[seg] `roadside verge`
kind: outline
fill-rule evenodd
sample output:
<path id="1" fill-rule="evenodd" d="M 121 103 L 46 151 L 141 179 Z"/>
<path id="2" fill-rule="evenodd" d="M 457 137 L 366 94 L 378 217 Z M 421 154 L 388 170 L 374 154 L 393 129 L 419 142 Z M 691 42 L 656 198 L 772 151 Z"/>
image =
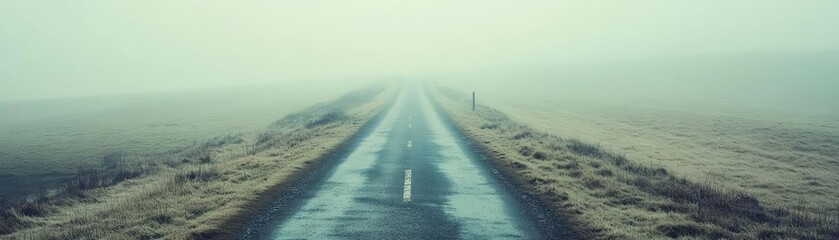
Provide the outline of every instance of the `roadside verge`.
<path id="1" fill-rule="evenodd" d="M 510 120 L 505 114 L 480 104 L 473 112 L 471 108 L 471 100 L 468 95 L 453 89 L 425 86 L 428 92 L 459 131 L 488 154 L 492 164 L 514 178 L 520 187 L 538 197 L 560 217 L 569 221 L 576 232 L 585 239 L 711 238 L 796 238 L 838 238 L 839 234 L 836 219 L 817 218 L 786 209 L 765 206 L 756 198 L 744 193 L 727 190 L 722 186 L 698 183 L 676 176 L 659 166 L 641 165 L 620 154 L 603 150 L 598 145 L 547 134 Z"/>
<path id="2" fill-rule="evenodd" d="M 66 190 L 3 209 L 0 221 L 0 238 L 21 239 L 229 239 L 256 212 L 263 208 L 268 201 L 282 193 L 284 188 L 311 170 L 359 132 L 386 107 L 391 103 L 399 88 L 396 83 L 382 84 L 349 93 L 334 101 L 319 104 L 283 118 L 261 131 L 221 136 L 174 153 L 142 162 L 120 163 L 119 171 L 96 170 L 91 174 L 79 175 Z"/>

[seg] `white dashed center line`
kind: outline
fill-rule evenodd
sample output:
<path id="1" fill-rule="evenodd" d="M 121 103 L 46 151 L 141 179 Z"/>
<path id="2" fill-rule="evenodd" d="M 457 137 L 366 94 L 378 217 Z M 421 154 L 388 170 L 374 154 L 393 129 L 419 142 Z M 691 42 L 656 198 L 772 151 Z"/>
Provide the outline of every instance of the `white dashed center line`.
<path id="1" fill-rule="evenodd" d="M 412 142 L 410 139 L 407 144 L 407 147 L 410 148 L 412 147 Z"/>
<path id="2" fill-rule="evenodd" d="M 405 170 L 404 186 L 403 195 L 403 203 L 407 203 L 411 201 L 411 175 L 412 173 L 410 169 L 409 170 Z"/>

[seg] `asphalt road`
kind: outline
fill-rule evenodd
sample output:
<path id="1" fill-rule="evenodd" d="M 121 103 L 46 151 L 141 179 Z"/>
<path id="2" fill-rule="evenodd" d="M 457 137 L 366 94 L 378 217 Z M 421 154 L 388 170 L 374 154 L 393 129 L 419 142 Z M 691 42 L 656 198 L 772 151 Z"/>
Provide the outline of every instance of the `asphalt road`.
<path id="1" fill-rule="evenodd" d="M 491 167 L 437 110 L 418 84 L 408 82 L 391 108 L 363 133 L 342 153 L 335 156 L 334 164 L 327 165 L 278 198 L 272 207 L 256 218 L 237 237 L 241 239 L 553 239 L 572 239 L 564 224 L 530 196 L 516 189 L 514 185 Z"/>

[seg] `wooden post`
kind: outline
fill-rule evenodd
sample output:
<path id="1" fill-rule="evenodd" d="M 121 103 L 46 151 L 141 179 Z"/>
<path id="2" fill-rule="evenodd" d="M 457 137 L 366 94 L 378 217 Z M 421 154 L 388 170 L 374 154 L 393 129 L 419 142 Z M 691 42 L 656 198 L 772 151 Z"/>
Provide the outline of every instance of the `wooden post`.
<path id="1" fill-rule="evenodd" d="M 475 93 L 473 90 L 472 97 L 472 111 L 475 111 L 476 106 L 475 106 L 476 104 Z"/>

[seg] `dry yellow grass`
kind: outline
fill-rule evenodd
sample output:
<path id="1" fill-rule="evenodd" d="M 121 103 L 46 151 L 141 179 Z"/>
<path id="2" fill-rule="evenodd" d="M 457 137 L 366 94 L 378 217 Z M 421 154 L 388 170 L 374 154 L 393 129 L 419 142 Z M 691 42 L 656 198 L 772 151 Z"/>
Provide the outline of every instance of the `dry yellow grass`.
<path id="1" fill-rule="evenodd" d="M 624 154 L 628 157 L 645 164 L 661 165 L 679 176 L 684 176 L 695 181 L 724 185 L 729 188 L 748 192 L 773 205 L 835 216 L 839 211 L 839 182 L 839 141 L 839 124 L 823 119 L 809 119 L 780 113 L 751 111 L 744 109 L 723 109 L 698 106 L 679 108 L 664 107 L 662 103 L 655 105 L 563 101 L 556 98 L 537 99 L 531 96 L 524 96 L 517 99 L 507 98 L 489 103 L 494 107 L 510 115 L 512 119 L 547 133 L 598 143 L 603 148 Z"/>
<path id="2" fill-rule="evenodd" d="M 364 103 L 359 105 L 342 104 L 343 99 L 321 106 L 324 112 L 315 111 L 291 117 L 259 135 L 249 135 L 237 136 L 243 140 L 209 149 L 210 164 L 191 163 L 176 167 L 170 167 L 163 164 L 152 164 L 153 173 L 139 178 L 124 181 L 113 186 L 81 192 L 79 197 L 69 197 L 53 200 L 38 216 L 28 216 L 22 212 L 16 212 L 12 215 L 24 224 L 11 234 L 0 237 L 6 239 L 134 239 L 157 238 L 168 239 L 223 238 L 230 237 L 239 225 L 245 222 L 247 216 L 278 192 L 295 174 L 299 174 L 359 131 L 363 125 L 380 112 L 392 99 L 396 93 L 397 84 L 390 84 L 371 100 L 352 103 Z M 333 119 L 329 113 L 340 112 L 340 119 Z"/>
<path id="3" fill-rule="evenodd" d="M 179 92 L 77 99 L 62 99 L 0 104 L 0 166 L 0 176 L 12 176 L 73 174 L 77 168 L 98 166 L 104 154 L 115 151 L 123 151 L 130 155 L 160 154 L 181 149 L 193 143 L 221 135 L 237 132 L 258 131 L 277 119 L 311 105 L 337 97 L 356 83 L 324 83 L 331 87 L 313 86 L 306 82 L 291 82 L 282 84 L 198 91 L 183 91 Z M 85 107 L 85 102 L 90 105 L 103 104 L 109 107 Z M 17 116 L 26 120 L 10 121 Z M 36 113 L 57 115 L 40 116 Z M 21 109 L 21 113 L 16 113 L 13 109 Z"/>
<path id="4" fill-rule="evenodd" d="M 502 112 L 480 105 L 474 113 L 467 108 L 470 99 L 455 90 L 428 88 L 431 94 L 460 130 L 489 154 L 493 163 L 503 169 L 525 187 L 551 206 L 561 215 L 569 219 L 581 235 L 588 238 L 607 239 L 698 238 L 839 238 L 836 218 L 798 212 L 784 207 L 769 206 L 751 195 L 729 189 L 723 186 L 688 180 L 679 173 L 672 173 L 670 167 L 635 160 L 580 140 L 563 138 L 527 127 L 508 118 Z"/>

